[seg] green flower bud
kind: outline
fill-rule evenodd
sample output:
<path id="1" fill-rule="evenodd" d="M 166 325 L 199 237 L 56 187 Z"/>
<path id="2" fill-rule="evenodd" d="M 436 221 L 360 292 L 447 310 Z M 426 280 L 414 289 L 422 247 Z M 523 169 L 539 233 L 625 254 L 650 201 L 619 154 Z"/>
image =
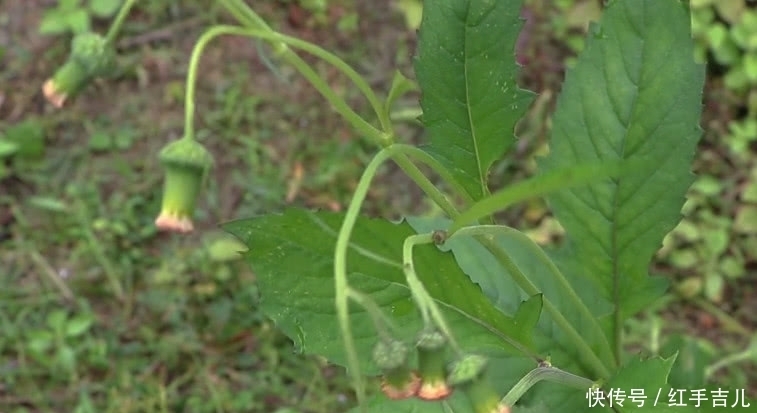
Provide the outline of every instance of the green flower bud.
<path id="1" fill-rule="evenodd" d="M 500 397 L 497 392 L 493 389 L 485 376 L 487 361 L 485 357 L 477 355 L 466 355 L 454 364 L 448 377 L 448 381 L 451 385 L 460 387 L 466 395 L 473 406 L 475 413 L 510 413 L 510 408 L 500 403 Z"/>
<path id="2" fill-rule="evenodd" d="M 165 178 L 163 199 L 161 212 L 155 223 L 158 229 L 185 233 L 193 231 L 192 217 L 194 213 L 196 201 L 200 192 L 205 177 L 212 164 L 212 156 L 200 143 L 186 137 L 168 144 L 160 153 L 160 160 L 165 170 Z"/>
<path id="3" fill-rule="evenodd" d="M 58 108 L 62 107 L 67 99 L 76 95 L 94 78 L 105 75 L 114 68 L 116 54 L 114 48 L 101 36 L 95 33 L 88 32 L 76 35 L 72 41 L 70 54 L 68 60 L 56 72 L 53 77 L 47 80 L 43 86 L 43 92 L 47 100 Z"/>
<path id="4" fill-rule="evenodd" d="M 451 393 L 451 389 L 446 380 L 446 347 L 447 341 L 445 336 L 437 330 L 433 329 L 424 329 L 418 336 L 416 346 L 418 353 L 418 370 L 421 380 L 421 386 L 417 394 L 418 397 L 425 400 L 437 400 L 445 398 Z"/>
<path id="5" fill-rule="evenodd" d="M 401 341 L 392 339 L 388 340 L 382 340 L 377 343 L 373 351 L 373 359 L 376 364 L 383 372 L 383 378 L 381 386 L 382 392 L 388 397 L 393 400 L 404 399 L 414 396 L 417 392 L 420 385 L 420 380 L 416 373 L 410 369 L 407 362 L 408 356 L 408 348 L 406 344 Z"/>

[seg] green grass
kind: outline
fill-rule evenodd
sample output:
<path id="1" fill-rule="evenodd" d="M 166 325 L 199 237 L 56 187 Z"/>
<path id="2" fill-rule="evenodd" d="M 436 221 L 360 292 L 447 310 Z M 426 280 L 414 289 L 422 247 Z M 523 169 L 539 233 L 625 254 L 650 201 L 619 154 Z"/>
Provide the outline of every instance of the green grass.
<path id="1" fill-rule="evenodd" d="M 0 129 L 28 146 L 28 136 L 38 135 L 45 153 L 11 158 L 0 184 L 0 210 L 7 219 L 0 251 L 0 412 L 71 412 L 333 412 L 346 410 L 354 400 L 342 370 L 317 358 L 303 355 L 262 315 L 253 272 L 237 253 L 244 248 L 217 228 L 222 221 L 283 209 L 287 204 L 339 208 L 345 204 L 363 163 L 367 160 L 366 150 L 305 82 L 285 67 L 274 75 L 261 64 L 254 43 L 235 43 L 227 38 L 213 44 L 203 61 L 198 98 L 198 137 L 207 143 L 216 158 L 210 184 L 197 215 L 198 231 L 186 238 L 157 233 L 152 223 L 160 207 L 162 173 L 157 160 L 158 149 L 182 132 L 184 80 L 189 52 L 203 25 L 195 23 L 189 37 L 178 31 L 124 51 L 121 77 L 91 87 L 62 111 L 37 112 L 31 103 L 23 115 Z M 47 74 L 66 56 L 67 40 L 62 37 L 46 40 L 51 47 L 38 60 L 21 58 L 35 52 L 22 43 L 9 52 L 18 57 L 0 77 L 19 86 L 12 98 L 33 97 Z M 156 4 L 138 10 L 125 29 L 127 40 L 200 16 L 197 1 L 168 8 Z M 285 21 L 282 8 L 263 6 L 271 21 Z M 28 36 L 37 36 L 31 19 Z M 0 13 L 14 13 L 10 6 Z"/>
<path id="2" fill-rule="evenodd" d="M 121 76 L 94 85 L 62 111 L 53 111 L 39 102 L 38 87 L 66 55 L 67 38 L 42 38 L 36 33 L 41 6 L 20 21 L 8 19 L 22 2 L 0 2 L 0 24 L 12 31 L 18 42 L 0 45 L 8 63 L 0 73 L 0 84 L 8 84 L 0 111 L 0 134 L 17 139 L 26 152 L 5 161 L 0 176 L 0 412 L 312 412 L 342 412 L 354 401 L 344 371 L 319 359 L 302 355 L 262 314 L 253 271 L 238 256 L 239 245 L 217 228 L 220 222 L 280 210 L 288 205 L 343 210 L 372 151 L 290 67 L 277 66 L 274 74 L 261 61 L 254 43 L 225 38 L 211 45 L 202 63 L 198 97 L 197 133 L 215 156 L 215 166 L 196 218 L 197 232 L 185 237 L 157 233 L 152 223 L 160 208 L 161 174 L 156 154 L 164 144 L 182 134 L 184 80 L 189 53 L 204 24 L 218 16 L 202 13 L 202 2 L 145 2 L 125 26 Z M 740 352 L 749 341 L 744 333 L 729 332 L 718 309 L 742 327 L 755 326 L 754 313 L 739 309 L 753 308 L 756 292 L 742 277 L 727 281 L 730 304 L 702 310 L 670 294 L 671 307 L 651 310 L 630 327 L 629 345 L 651 352 L 678 333 L 695 344 L 686 349 L 704 348 L 712 361 Z M 333 49 L 378 83 L 389 83 L 395 62 L 408 71 L 412 47 L 401 16 L 373 11 L 362 22 L 372 41 L 363 43 L 348 23 L 332 31 L 328 14 L 318 10 L 299 27 L 289 27 L 286 2 L 261 2 L 259 11 L 274 25 Z M 532 155 L 541 149 L 549 123 L 546 114 L 555 97 L 552 92 L 519 127 L 524 141 L 516 160 L 503 161 L 495 167 L 497 185 L 531 173 Z M 393 217 L 429 209 L 392 166 L 387 168 L 369 195 L 368 213 Z M 528 42 L 534 68 L 524 81 L 535 90 L 556 90 L 558 59 L 566 48 L 549 46 L 548 9 L 532 0 L 542 21 Z M 694 210 L 719 213 L 732 224 L 744 172 L 718 189 L 718 200 L 698 196 Z M 505 218 L 548 239 L 560 237 L 539 201 L 511 211 Z M 717 161 L 724 151 L 717 134 L 709 134 L 697 167 L 700 173 L 727 178 L 735 169 Z M 724 386 L 743 387 L 754 381 L 755 371 L 743 362 L 720 371 L 716 376 Z M 662 257 L 656 268 L 677 280 L 704 274 L 672 265 Z M 755 236 L 729 230 L 729 254 L 747 250 Z M 346 82 L 323 64 L 315 66 L 353 102 L 360 102 Z M 363 3 L 346 0 L 329 2 L 345 8 L 347 17 Z M 418 130 L 411 126 L 399 128 L 406 140 L 418 140 Z M 703 327 L 696 320 L 706 316 L 715 319 L 717 329 Z M 745 171 L 754 166 L 754 157 L 743 157 L 739 167 Z M 678 240 L 673 245 L 686 249 L 691 245 Z M 710 112 L 704 125 L 719 118 Z"/>

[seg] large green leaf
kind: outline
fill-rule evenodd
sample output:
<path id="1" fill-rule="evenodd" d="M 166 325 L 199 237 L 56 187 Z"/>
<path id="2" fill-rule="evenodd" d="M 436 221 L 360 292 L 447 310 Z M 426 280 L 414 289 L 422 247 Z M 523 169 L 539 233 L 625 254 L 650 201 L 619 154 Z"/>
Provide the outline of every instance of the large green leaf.
<path id="1" fill-rule="evenodd" d="M 626 0 L 609 3 L 599 24 L 591 28 L 586 47 L 573 69 L 568 72 L 554 115 L 549 156 L 539 164 L 542 172 L 573 165 L 626 159 L 633 168 L 625 170 L 620 177 L 587 186 L 562 190 L 548 196 L 548 202 L 567 233 L 567 243 L 558 256 L 560 268 L 574 279 L 591 280 L 592 288 L 582 287 L 584 298 L 597 294 L 615 305 L 614 316 L 606 319 L 613 345 L 624 320 L 657 298 L 665 286 L 662 280 L 648 277 L 648 264 L 663 238 L 678 222 L 685 194 L 692 180 L 690 165 L 701 131 L 698 125 L 705 68 L 694 64 L 687 8 L 680 0 Z"/>
<path id="2" fill-rule="evenodd" d="M 514 141 L 514 127 L 531 102 L 532 94 L 518 88 L 516 82 L 518 69 L 514 59 L 514 46 L 522 24 L 519 16 L 523 0 L 460 0 L 428 1 L 424 2 L 423 18 L 420 29 L 415 70 L 422 93 L 423 122 L 430 137 L 430 143 L 427 150 L 451 171 L 473 199 L 479 199 L 488 193 L 487 174 L 492 163 L 501 157 Z"/>
<path id="3" fill-rule="evenodd" d="M 283 215 L 270 215 L 228 223 L 224 227 L 249 247 L 248 258 L 258 279 L 262 309 L 295 343 L 303 352 L 319 354 L 339 364 L 345 363 L 341 337 L 335 313 L 333 267 L 334 247 L 344 214 L 289 209 Z M 529 300 L 511 317 L 499 310 L 488 301 L 479 288 L 460 270 L 451 254 L 440 251 L 432 245 L 416 246 L 414 257 L 416 272 L 430 294 L 442 306 L 443 312 L 463 348 L 496 357 L 523 357 L 522 352 L 516 350 L 509 344 L 510 340 L 525 348 L 531 348 L 531 334 L 541 308 L 541 296 L 535 296 Z M 395 224 L 384 220 L 359 218 L 353 233 L 347 258 L 349 283 L 355 288 L 370 294 L 377 303 L 400 328 L 404 339 L 411 339 L 420 328 L 421 322 L 405 282 L 402 266 L 402 244 L 405 238 L 416 233 L 407 223 Z M 364 371 L 374 371 L 369 355 L 377 337 L 369 317 L 362 309 L 352 306 L 351 315 L 356 346 L 361 355 Z M 515 380 L 530 367 L 525 365 L 508 373 Z"/>

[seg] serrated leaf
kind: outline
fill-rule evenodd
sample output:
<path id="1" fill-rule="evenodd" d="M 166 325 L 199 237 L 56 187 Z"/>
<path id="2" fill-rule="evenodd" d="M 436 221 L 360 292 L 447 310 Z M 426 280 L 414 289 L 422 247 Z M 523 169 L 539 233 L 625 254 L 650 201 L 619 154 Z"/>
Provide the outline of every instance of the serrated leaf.
<path id="1" fill-rule="evenodd" d="M 621 177 L 583 187 L 563 190 L 547 196 L 548 202 L 567 234 L 567 243 L 558 256 L 561 269 L 578 279 L 590 280 L 595 293 L 615 304 L 615 316 L 606 320 L 610 331 L 619 331 L 623 320 L 657 299 L 665 286 L 663 280 L 648 277 L 648 267 L 651 257 L 660 246 L 663 238 L 678 222 L 685 195 L 693 177 L 690 165 L 701 131 L 698 125 L 705 68 L 693 62 L 693 45 L 689 29 L 690 20 L 685 6 L 677 0 L 627 0 L 611 2 L 606 9 L 599 24 L 592 27 L 585 49 L 574 68 L 568 72 L 553 120 L 550 153 L 540 164 L 541 173 L 570 165 L 616 160 L 635 161 L 635 167 L 625 170 Z"/>
<path id="2" fill-rule="evenodd" d="M 514 60 L 514 46 L 522 25 L 519 15 L 523 0 L 451 0 L 442 2 L 425 1 L 418 42 L 418 53 L 415 63 L 415 72 L 422 91 L 421 106 L 423 110 L 423 121 L 430 139 L 427 151 L 448 167 L 475 201 L 488 193 L 487 176 L 490 166 L 514 144 L 514 127 L 532 101 L 532 93 L 519 89 L 516 83 L 518 68 Z"/>
<path id="3" fill-rule="evenodd" d="M 289 209 L 282 215 L 271 215 L 228 223 L 224 227 L 249 247 L 247 256 L 257 276 L 261 297 L 261 307 L 303 352 L 320 354 L 339 364 L 345 364 L 341 335 L 337 323 L 334 306 L 333 258 L 336 239 L 344 214 Z M 512 318 L 495 308 L 459 268 L 451 254 L 442 252 L 432 245 L 415 247 L 414 262 L 418 276 L 429 292 L 439 303 L 461 346 L 467 350 L 500 356 L 523 354 L 510 346 L 507 340 L 512 340 L 525 348 L 530 346 L 532 326 L 525 323 L 536 318 L 531 314 L 519 314 L 519 319 Z M 350 285 L 370 295 L 403 332 L 405 339 L 412 339 L 422 325 L 405 282 L 402 266 L 402 244 L 406 237 L 415 233 L 407 223 L 395 224 L 387 221 L 359 218 L 352 235 L 347 262 Z M 365 311 L 352 306 L 353 333 L 365 372 L 375 370 L 367 357 L 377 340 L 375 329 Z M 530 306 L 532 312 L 540 310 L 540 306 Z"/>
<path id="4" fill-rule="evenodd" d="M 493 234 L 492 238 L 509 256 L 514 266 L 529 278 L 543 296 L 543 301 L 552 305 L 577 329 L 588 344 L 606 364 L 612 363 L 611 349 L 600 326 L 595 319 L 596 315 L 610 314 L 612 308 L 608 303 L 595 295 L 588 284 L 579 280 L 568 280 L 578 287 L 576 293 L 582 302 L 588 305 L 590 312 L 584 312 L 576 306 L 563 285 L 556 281 L 553 267 L 540 247 L 521 232 Z M 523 292 L 507 271 L 487 249 L 473 238 L 452 238 L 445 243 L 442 250 L 451 250 L 461 268 L 498 308 L 507 314 L 516 313 L 518 305 L 529 296 Z M 547 311 L 542 311 L 535 335 L 538 351 L 542 354 L 549 354 L 554 365 L 577 374 L 586 375 L 592 372 L 588 362 L 582 359 L 570 338 L 564 334 Z M 408 218 L 408 222 L 420 233 L 449 227 L 449 220 L 438 218 Z"/>

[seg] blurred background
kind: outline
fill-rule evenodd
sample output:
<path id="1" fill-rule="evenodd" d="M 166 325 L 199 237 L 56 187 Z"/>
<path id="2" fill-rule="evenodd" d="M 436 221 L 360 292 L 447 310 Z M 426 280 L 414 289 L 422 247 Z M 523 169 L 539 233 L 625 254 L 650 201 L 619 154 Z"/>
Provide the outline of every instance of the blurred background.
<path id="1" fill-rule="evenodd" d="M 156 156 L 163 144 L 182 135 L 184 84 L 191 47 L 207 25 L 231 20 L 212 0 L 143 1 L 131 12 L 118 42 L 119 68 L 112 78 L 100 80 L 60 111 L 43 102 L 41 85 L 67 57 L 71 34 L 90 29 L 104 32 L 122 0 L 1 0 L 0 5 L 0 413 L 41 412 L 342 412 L 352 406 L 353 398 L 343 370 L 314 357 L 299 355 L 258 310 L 255 276 L 236 252 L 245 248 L 218 229 L 219 222 L 277 211 L 289 205 L 340 211 L 345 208 L 365 164 L 374 153 L 292 68 L 278 63 L 253 41 L 227 37 L 213 42 L 202 59 L 198 88 L 197 134 L 216 156 L 209 187 L 199 206 L 195 232 L 186 237 L 157 233 L 152 223 L 160 208 L 162 174 Z M 674 387 L 698 387 L 709 381 L 730 389 L 745 388 L 753 403 L 757 403 L 757 25 L 757 4 L 748 0 L 690 0 L 697 59 L 708 64 L 702 123 L 705 132 L 693 167 L 698 177 L 689 194 L 681 224 L 668 236 L 652 267 L 653 274 L 670 278 L 673 287 L 661 302 L 629 323 L 627 347 L 636 353 L 668 355 L 681 350 L 671 378 Z M 420 0 L 266 0 L 249 2 L 276 29 L 331 49 L 351 64 L 380 91 L 387 91 L 395 67 L 411 78 L 415 36 L 422 10 Z M 588 22 L 599 18 L 602 0 L 526 0 L 522 13 L 526 21 L 515 55 L 523 67 L 521 85 L 540 94 L 518 127 L 519 146 L 492 169 L 494 188 L 534 174 L 534 157 L 544 152 L 552 110 L 564 74 L 582 48 Z M 438 213 L 396 168 L 386 167 L 370 191 L 367 213 L 387 217 Z M 539 200 L 503 212 L 500 220 L 523 230 L 540 243 L 559 242 L 562 231 Z M 394 114 L 402 141 L 422 143 L 417 94 L 400 101 Z M 307 57 L 320 73 L 363 114 L 370 112 L 355 90 L 335 69 Z"/>

